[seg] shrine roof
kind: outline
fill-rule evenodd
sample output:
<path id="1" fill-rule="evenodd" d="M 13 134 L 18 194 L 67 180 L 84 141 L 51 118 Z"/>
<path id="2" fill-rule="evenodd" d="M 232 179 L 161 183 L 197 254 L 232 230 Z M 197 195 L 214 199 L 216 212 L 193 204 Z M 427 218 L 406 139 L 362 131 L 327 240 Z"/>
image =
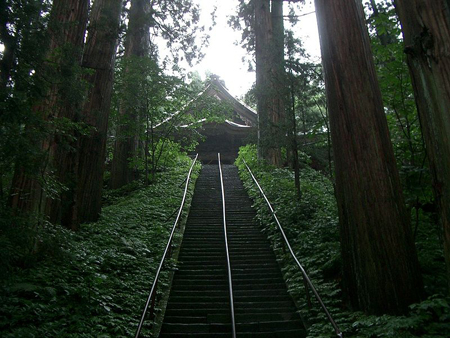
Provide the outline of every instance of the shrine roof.
<path id="1" fill-rule="evenodd" d="M 229 103 L 242 120 L 244 120 L 250 126 L 257 126 L 257 112 L 243 103 L 232 95 L 221 81 L 216 76 L 212 76 L 211 81 L 207 88 L 206 87 L 205 93 L 210 95 L 214 95 L 220 99 L 225 101 Z"/>

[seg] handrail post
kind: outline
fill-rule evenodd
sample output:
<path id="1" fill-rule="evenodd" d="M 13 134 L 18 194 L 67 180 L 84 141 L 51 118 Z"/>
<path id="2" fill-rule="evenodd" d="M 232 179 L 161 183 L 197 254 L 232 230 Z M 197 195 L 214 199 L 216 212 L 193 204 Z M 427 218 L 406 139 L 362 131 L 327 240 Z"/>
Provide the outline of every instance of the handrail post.
<path id="1" fill-rule="evenodd" d="M 261 193 L 268 206 L 271 213 L 280 231 L 286 245 L 292 257 L 296 263 L 300 270 L 306 283 L 311 289 L 315 297 L 321 306 L 327 317 L 329 321 L 333 327 L 337 336 L 341 338 L 343 337 L 343 334 L 339 327 L 332 317 L 313 284 L 302 265 L 301 265 L 292 248 L 281 224 L 279 221 L 273 208 L 262 188 L 256 179 L 251 170 L 244 159 L 243 160 L 244 164 Z"/>
<path id="2" fill-rule="evenodd" d="M 230 259 L 228 243 L 227 227 L 226 222 L 226 213 L 225 196 L 224 191 L 223 176 L 221 164 L 220 153 L 218 153 L 218 157 L 219 173 L 221 188 L 222 201 L 223 221 L 224 235 L 225 241 L 226 257 L 227 261 L 228 279 L 229 284 L 230 304 L 231 315 L 232 327 L 232 338 L 236 338 L 236 329 L 234 309 L 234 302 L 232 282 L 232 277 Z"/>
<path id="3" fill-rule="evenodd" d="M 191 175 L 194 166 L 198 157 L 198 153 L 192 162 L 190 169 L 187 176 L 186 181 L 185 187 L 181 203 L 176 219 L 173 226 L 167 243 L 159 265 L 156 272 L 153 284 L 150 291 L 143 311 L 140 320 L 138 327 L 136 331 L 135 338 L 138 338 L 142 329 L 149 306 L 152 316 L 154 311 L 156 299 L 156 289 L 161 271 L 163 267 L 166 257 L 170 254 L 172 242 L 174 235 L 174 233 L 181 218 L 182 210 L 184 206 L 186 198 Z"/>

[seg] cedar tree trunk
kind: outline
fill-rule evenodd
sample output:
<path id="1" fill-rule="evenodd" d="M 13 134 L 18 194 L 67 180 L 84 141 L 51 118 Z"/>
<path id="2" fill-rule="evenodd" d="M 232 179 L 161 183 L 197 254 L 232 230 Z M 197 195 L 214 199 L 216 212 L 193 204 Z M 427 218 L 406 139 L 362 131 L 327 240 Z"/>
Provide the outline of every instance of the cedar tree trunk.
<path id="1" fill-rule="evenodd" d="M 256 90 L 257 100 L 258 122 L 258 158 L 265 159 L 268 157 L 267 151 L 269 140 L 270 131 L 269 126 L 269 88 L 268 84 L 269 64 L 270 64 L 268 52 L 269 46 L 269 29 L 271 28 L 270 5 L 270 0 L 255 0 L 255 42 L 256 72 Z"/>
<path id="2" fill-rule="evenodd" d="M 401 22 L 408 65 L 411 73 L 413 87 L 432 175 L 434 195 L 439 209 L 441 223 L 443 227 L 445 260 L 447 267 L 447 277 L 450 286 L 450 4 L 448 0 L 435 0 L 431 1 L 419 0 L 396 0 L 396 7 Z"/>
<path id="3" fill-rule="evenodd" d="M 63 119 L 76 123 L 80 121 L 82 90 L 73 86 L 79 83 L 82 78 L 78 68 L 81 64 L 85 36 L 88 17 L 89 0 L 54 0 L 51 12 L 57 16 L 56 24 L 49 27 L 52 35 L 50 53 L 58 53 L 62 50 L 63 55 L 60 61 L 59 75 L 62 79 L 61 84 L 55 84 L 51 90 L 52 94 L 49 102 L 40 108 L 46 115 L 45 110 L 49 111 L 53 110 L 56 114 L 49 113 L 48 119 L 56 118 Z M 49 216 L 51 222 L 56 223 L 60 222 L 63 226 L 77 230 L 74 221 L 77 217 L 75 195 L 77 174 L 78 156 L 77 150 L 78 146 L 77 139 L 79 133 L 75 130 L 68 130 L 67 135 L 56 135 L 49 140 L 48 151 L 49 156 L 48 169 L 53 172 L 58 183 L 63 187 L 56 197 L 46 197 L 45 214 Z"/>
<path id="4" fill-rule="evenodd" d="M 282 80 L 282 74 L 284 54 L 284 46 L 283 42 L 284 34 L 282 11 L 282 1 L 272 1 L 272 11 L 271 13 L 269 0 L 256 0 L 254 5 L 255 7 L 255 42 L 256 46 L 255 50 L 256 62 L 256 86 L 258 121 L 258 157 L 265 160 L 272 165 L 281 166 L 281 139 L 282 131 L 281 122 L 284 118 L 284 97 L 280 92 L 280 88 L 284 88 L 284 84 Z"/>
<path id="5" fill-rule="evenodd" d="M 90 24 L 88 28 L 88 35 L 84 52 L 82 67 L 93 71 L 84 79 L 91 85 L 82 112 L 82 121 L 92 128 L 88 135 L 81 135 L 79 141 L 79 157 L 77 191 L 78 223 L 97 221 L 101 208 L 101 198 L 106 149 L 107 130 L 111 99 L 115 58 L 123 0 L 95 0 L 90 17 Z"/>
<path id="6" fill-rule="evenodd" d="M 111 173 L 111 188 L 116 189 L 125 185 L 137 178 L 134 169 L 130 167 L 129 161 L 132 157 L 137 155 L 139 138 L 136 131 L 138 129 L 136 126 L 139 121 L 137 114 L 127 110 L 124 104 L 121 104 L 119 114 L 122 121 L 117 130 Z M 149 17 L 151 8 L 148 0 L 132 0 L 129 16 L 129 22 L 125 44 L 125 58 L 130 57 L 145 57 L 149 56 L 150 24 L 150 19 Z"/>
<path id="7" fill-rule="evenodd" d="M 78 112 L 74 91 L 71 86 L 80 80 L 76 68 L 80 65 L 88 15 L 88 0 L 53 0 L 48 30 L 49 42 L 47 57 L 42 70 L 38 70 L 40 75 L 45 77 L 47 81 L 53 82 L 46 92 L 45 99 L 36 105 L 35 110 L 46 120 L 50 122 L 62 118 L 72 122 L 76 122 Z M 46 155 L 45 163 L 40 163 L 37 169 L 39 173 L 29 173 L 23 168 L 18 166 L 13 180 L 10 203 L 12 207 L 20 211 L 27 212 L 44 211 L 52 222 L 61 221 L 65 226 L 70 225 L 75 213 L 74 196 L 76 168 L 77 161 L 73 133 L 69 131 L 66 138 L 62 136 L 52 136 L 43 141 L 41 145 L 42 150 Z M 58 185 L 64 186 L 57 195 L 47 199 L 42 182 L 48 179 L 49 172 L 54 177 Z"/>
<path id="8" fill-rule="evenodd" d="M 285 117 L 285 102 L 287 95 L 287 91 L 288 87 L 286 81 L 284 63 L 284 28 L 283 5 L 283 0 L 272 0 L 271 16 L 272 28 L 272 41 L 270 50 L 271 54 L 270 60 L 271 62 L 271 78 L 270 76 L 272 90 L 271 95 L 271 99 L 272 103 L 269 111 L 270 115 L 270 120 L 272 132 L 272 145 L 269 150 L 269 163 L 279 167 L 282 165 L 281 160 L 281 147 L 285 145 Z"/>
<path id="9" fill-rule="evenodd" d="M 336 179 L 336 191 L 339 213 L 344 293 L 353 307 L 374 314 L 404 312 L 411 303 L 419 301 L 423 292 L 423 287 L 408 214 L 404 204 L 399 178 L 382 103 L 381 95 L 376 77 L 362 5 L 359 0 L 315 0 L 321 47 L 335 161 Z"/>

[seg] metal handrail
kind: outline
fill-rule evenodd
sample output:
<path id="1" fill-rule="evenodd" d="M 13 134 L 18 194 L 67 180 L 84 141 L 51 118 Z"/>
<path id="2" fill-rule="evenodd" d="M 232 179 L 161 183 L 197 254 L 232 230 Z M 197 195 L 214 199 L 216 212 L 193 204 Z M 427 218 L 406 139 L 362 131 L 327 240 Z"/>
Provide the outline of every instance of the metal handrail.
<path id="1" fill-rule="evenodd" d="M 334 329 L 337 336 L 342 338 L 343 334 L 339 327 L 333 319 L 327 308 L 310 279 L 305 270 L 297 258 L 287 238 L 283 228 L 280 223 L 271 204 L 268 199 L 260 185 L 253 174 L 251 170 L 244 159 L 242 159 L 253 180 L 259 189 L 269 208 L 271 213 L 275 220 L 281 233 L 287 247 L 291 255 L 295 261 L 307 283 L 313 292 L 317 300 L 320 304 L 325 313 Z"/>
<path id="2" fill-rule="evenodd" d="M 175 231 L 178 224 L 181 218 L 182 211 L 185 203 L 186 198 L 191 175 L 194 166 L 198 157 L 198 153 L 194 159 L 187 176 L 186 181 L 184 192 L 179 210 L 170 235 L 162 257 L 155 276 L 154 281 L 142 314 L 135 336 L 135 338 L 138 338 L 142 329 L 142 328 L 149 305 L 152 304 L 152 312 L 153 310 L 156 293 L 156 288 L 161 271 L 166 258 L 170 250 Z"/>
<path id="3" fill-rule="evenodd" d="M 224 190 L 223 177 L 220 157 L 220 153 L 218 153 L 218 161 L 220 178 L 221 188 L 222 203 L 223 215 L 223 223 L 225 242 L 226 256 L 227 260 L 228 278 L 229 285 L 230 303 L 231 316 L 232 326 L 232 338 L 236 338 L 236 327 L 235 322 L 234 303 L 233 294 L 232 279 L 230 259 L 228 243 L 227 227 L 226 222 L 226 212 L 225 197 Z"/>

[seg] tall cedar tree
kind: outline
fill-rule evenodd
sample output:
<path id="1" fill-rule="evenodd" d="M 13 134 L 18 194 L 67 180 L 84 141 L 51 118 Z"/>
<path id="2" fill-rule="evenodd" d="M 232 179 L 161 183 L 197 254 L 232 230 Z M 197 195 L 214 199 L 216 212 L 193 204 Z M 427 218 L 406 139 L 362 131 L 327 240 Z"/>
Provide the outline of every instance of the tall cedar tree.
<path id="1" fill-rule="evenodd" d="M 284 78 L 284 36 L 283 13 L 283 0 L 254 0 L 255 20 L 255 47 L 256 69 L 256 86 L 258 121 L 258 156 L 272 164 L 277 166 L 281 166 L 281 147 L 283 138 L 284 110 L 284 102 L 286 96 Z"/>
<path id="2" fill-rule="evenodd" d="M 111 188 L 116 189 L 128 184 L 136 178 L 135 170 L 129 165 L 129 160 L 136 155 L 138 148 L 138 133 L 136 130 L 139 118 L 136 114 L 126 109 L 124 104 L 122 104 L 119 112 L 121 123 L 117 130 L 111 173 Z M 149 56 L 150 40 L 150 22 L 149 17 L 151 9 L 150 2 L 145 0 L 132 0 L 129 15 L 129 21 L 127 33 L 125 41 L 125 58 Z"/>
<path id="3" fill-rule="evenodd" d="M 315 0 L 330 119 L 330 123 L 335 159 L 337 201 L 339 210 L 344 292 L 353 307 L 372 313 L 403 313 L 411 303 L 419 301 L 424 291 L 408 215 L 404 203 L 397 169 L 371 53 L 362 5 L 359 0 Z"/>
<path id="4" fill-rule="evenodd" d="M 46 50 L 45 38 L 47 31 L 50 7 L 45 0 L 6 0 L 0 6 L 0 40 L 4 47 L 0 64 L 1 79 L 0 88 L 0 123 L 1 127 L 0 138 L 0 195 L 2 199 L 9 189 L 15 166 L 32 167 L 34 163 L 38 162 L 40 141 L 44 134 L 39 126 L 42 121 L 37 112 L 33 112 L 30 108 L 45 90 L 46 86 L 43 82 L 48 79 L 36 76 L 36 70 L 40 69 Z M 24 125 L 33 126 L 33 128 L 23 128 Z"/>
<path id="5" fill-rule="evenodd" d="M 431 1 L 421 0 L 396 0 L 395 4 L 401 22 L 408 65 L 410 70 L 415 97 L 424 137 L 433 180 L 434 197 L 439 208 L 440 218 L 444 234 L 444 247 L 448 281 L 450 286 L 450 112 L 450 11 L 449 2 L 445 0 L 435 0 Z"/>
<path id="6" fill-rule="evenodd" d="M 91 71 L 85 78 L 90 87 L 82 112 L 82 121 L 91 128 L 88 134 L 79 136 L 79 155 L 77 191 L 78 222 L 88 222 L 97 220 L 101 209 L 101 197 L 106 149 L 107 130 L 111 99 L 115 59 L 123 0 L 95 0 L 91 12 L 87 38 L 83 58 L 82 67 Z"/>
<path id="7" fill-rule="evenodd" d="M 297 134 L 296 107 L 296 97 L 297 85 L 293 70 L 297 62 L 295 59 L 297 52 L 301 52 L 301 49 L 296 50 L 296 43 L 300 41 L 294 39 L 292 31 L 288 31 L 287 34 L 286 44 L 287 54 L 287 64 L 288 74 L 286 83 L 288 84 L 289 94 L 289 126 L 288 131 L 289 147 L 287 147 L 288 151 L 288 159 L 294 171 L 294 180 L 298 199 L 301 199 L 302 193 L 300 183 L 300 171 L 298 147 Z"/>
<path id="8" fill-rule="evenodd" d="M 78 113 L 72 91 L 71 84 L 78 80 L 76 67 L 80 65 L 88 15 L 88 0 L 53 0 L 48 29 L 49 46 L 47 56 L 39 75 L 45 77 L 47 81 L 51 81 L 49 88 L 44 94 L 44 99 L 36 105 L 35 109 L 43 119 L 50 122 L 58 120 L 74 121 Z M 52 136 L 42 142 L 41 150 L 47 154 L 47 161 L 38 168 L 39 174 L 31 174 L 21 167 L 17 167 L 12 184 L 10 204 L 14 208 L 24 212 L 44 211 L 51 221 L 56 222 L 60 220 L 65 226 L 70 226 L 75 215 L 75 206 L 73 202 L 74 180 L 76 173 L 76 154 L 72 150 L 73 135 L 70 131 L 67 140 L 60 136 Z M 47 198 L 42 182 L 49 170 L 53 171 L 57 181 L 67 187 L 59 192 L 57 198 Z"/>

